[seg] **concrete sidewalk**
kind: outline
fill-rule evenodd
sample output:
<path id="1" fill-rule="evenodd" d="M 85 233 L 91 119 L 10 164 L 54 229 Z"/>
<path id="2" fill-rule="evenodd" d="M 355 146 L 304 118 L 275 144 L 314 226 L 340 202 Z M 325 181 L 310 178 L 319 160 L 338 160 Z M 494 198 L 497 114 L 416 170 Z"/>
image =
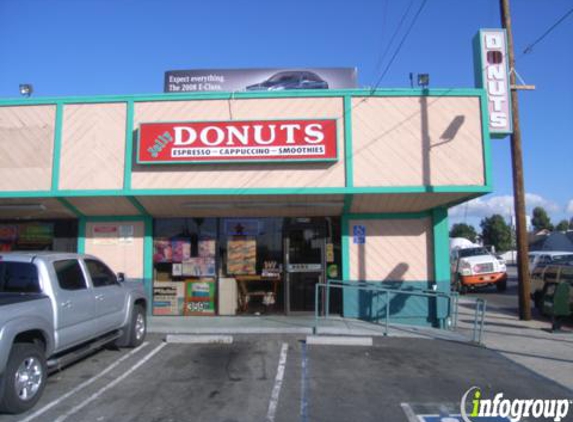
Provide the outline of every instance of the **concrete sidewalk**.
<path id="1" fill-rule="evenodd" d="M 376 337 L 385 335 L 385 328 L 383 324 L 376 324 L 348 318 L 332 317 L 325 319 L 321 318 L 315 332 L 315 320 L 313 315 L 295 316 L 272 315 L 264 316 L 200 317 L 150 317 L 148 323 L 148 331 L 152 333 L 173 334 L 234 334 L 238 335 L 251 334 L 273 334 L 280 335 L 285 334 L 312 335 L 371 336 Z M 388 336 L 449 340 L 454 341 L 466 341 L 463 335 L 455 332 L 427 327 L 396 324 L 389 324 Z"/>
<path id="2" fill-rule="evenodd" d="M 521 321 L 516 315 L 506 312 L 499 308 L 488 306 L 486 316 L 483 343 L 489 349 L 500 353 L 509 359 L 521 365 L 542 376 L 550 379 L 573 391 L 573 330 L 569 327 L 565 327 L 562 333 L 550 333 L 551 323 L 543 320 Z M 457 332 L 471 338 L 475 305 L 471 302 L 460 298 L 458 325 Z"/>

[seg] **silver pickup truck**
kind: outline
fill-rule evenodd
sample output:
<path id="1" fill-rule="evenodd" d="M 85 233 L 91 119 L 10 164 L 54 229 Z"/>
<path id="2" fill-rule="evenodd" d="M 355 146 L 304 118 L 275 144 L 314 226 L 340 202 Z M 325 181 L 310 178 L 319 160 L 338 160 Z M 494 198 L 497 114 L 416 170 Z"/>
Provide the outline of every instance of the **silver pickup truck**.
<path id="1" fill-rule="evenodd" d="M 110 343 L 120 346 L 135 347 L 142 343 L 146 334 L 146 313 L 147 301 L 141 283 L 123 281 L 123 275 L 117 275 L 95 256 L 50 252 L 0 253 L 0 411 L 7 413 L 20 413 L 34 406 L 43 392 L 48 371 L 62 367 Z"/>

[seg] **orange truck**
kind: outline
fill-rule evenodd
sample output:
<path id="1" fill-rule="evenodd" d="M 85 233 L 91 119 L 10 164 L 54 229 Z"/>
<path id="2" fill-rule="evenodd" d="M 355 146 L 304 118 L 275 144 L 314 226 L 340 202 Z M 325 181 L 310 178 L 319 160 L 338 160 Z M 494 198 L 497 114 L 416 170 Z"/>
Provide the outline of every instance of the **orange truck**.
<path id="1" fill-rule="evenodd" d="M 451 281 L 453 289 L 459 291 L 462 295 L 469 290 L 488 286 L 495 285 L 498 291 L 505 291 L 507 287 L 507 271 L 505 263 L 500 260 L 486 249 L 482 246 L 473 243 L 466 239 L 460 238 L 454 238 L 450 240 Z"/>

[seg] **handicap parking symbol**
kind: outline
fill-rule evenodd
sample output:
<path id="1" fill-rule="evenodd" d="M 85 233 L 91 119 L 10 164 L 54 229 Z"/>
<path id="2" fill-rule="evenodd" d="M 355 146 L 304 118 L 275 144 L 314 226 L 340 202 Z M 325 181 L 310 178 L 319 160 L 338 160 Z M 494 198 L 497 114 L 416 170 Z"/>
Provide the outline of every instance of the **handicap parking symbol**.
<path id="1" fill-rule="evenodd" d="M 363 225 L 354 225 L 353 228 L 353 243 L 356 244 L 365 244 L 366 231 L 366 227 Z"/>

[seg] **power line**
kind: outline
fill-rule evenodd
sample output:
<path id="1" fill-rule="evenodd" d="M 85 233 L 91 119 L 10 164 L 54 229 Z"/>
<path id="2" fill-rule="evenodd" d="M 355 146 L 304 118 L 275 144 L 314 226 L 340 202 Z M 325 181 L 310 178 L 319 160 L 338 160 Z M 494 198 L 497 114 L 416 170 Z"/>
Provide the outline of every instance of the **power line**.
<path id="1" fill-rule="evenodd" d="M 396 50 L 390 60 L 388 64 L 372 89 L 372 93 L 378 88 L 384 77 L 385 77 L 397 56 L 401 50 L 405 42 L 411 31 L 422 11 L 428 0 L 423 0 L 415 15 L 406 32 L 402 38 Z"/>
<path id="2" fill-rule="evenodd" d="M 384 52 L 380 55 L 376 65 L 375 70 L 377 71 L 382 64 L 395 40 L 413 5 L 414 1 L 415 0 L 411 0 L 400 20 Z"/>
<path id="3" fill-rule="evenodd" d="M 532 43 L 527 46 L 524 50 L 522 54 L 528 54 L 532 52 L 534 46 L 540 42 L 548 35 L 559 25 L 570 15 L 573 14 L 573 8 L 567 12 L 547 30 L 537 39 Z"/>

